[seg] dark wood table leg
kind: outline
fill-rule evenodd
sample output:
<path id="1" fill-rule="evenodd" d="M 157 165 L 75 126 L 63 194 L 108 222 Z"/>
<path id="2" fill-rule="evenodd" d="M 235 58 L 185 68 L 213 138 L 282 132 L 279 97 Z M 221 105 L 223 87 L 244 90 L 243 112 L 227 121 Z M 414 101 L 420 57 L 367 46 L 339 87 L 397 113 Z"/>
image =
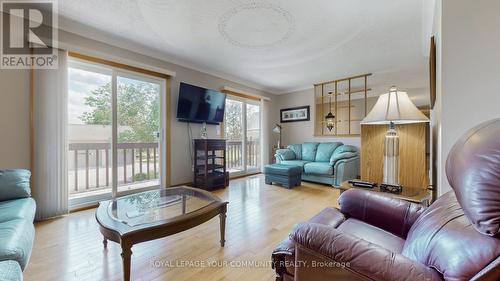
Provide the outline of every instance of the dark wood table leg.
<path id="1" fill-rule="evenodd" d="M 225 232 L 226 214 L 226 210 L 223 210 L 223 212 L 221 212 L 219 216 L 220 218 L 220 231 L 221 239 L 220 241 L 221 247 L 224 247 L 225 243 Z"/>
<path id="2" fill-rule="evenodd" d="M 124 281 L 130 281 L 131 261 L 131 257 L 132 253 L 131 249 L 131 245 L 127 243 L 121 243 L 122 249 L 121 257 L 122 255 L 123 273 Z"/>
<path id="3" fill-rule="evenodd" d="M 184 194 L 182 194 L 182 214 L 186 214 L 186 195 Z"/>
<path id="4" fill-rule="evenodd" d="M 107 248 L 108 241 L 104 236 L 103 240 L 103 244 L 105 249 Z"/>

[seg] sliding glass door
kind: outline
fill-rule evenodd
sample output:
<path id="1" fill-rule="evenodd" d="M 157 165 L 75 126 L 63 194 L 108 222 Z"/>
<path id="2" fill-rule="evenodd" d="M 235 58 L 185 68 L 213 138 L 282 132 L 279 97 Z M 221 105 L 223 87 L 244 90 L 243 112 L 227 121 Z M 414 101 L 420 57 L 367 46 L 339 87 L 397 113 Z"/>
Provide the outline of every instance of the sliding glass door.
<path id="1" fill-rule="evenodd" d="M 117 145 L 118 160 L 118 192 L 160 185 L 160 159 L 161 151 L 160 142 L 161 120 L 160 99 L 161 85 L 156 81 L 139 77 L 135 77 L 129 74 L 120 74 L 117 78 Z"/>
<path id="2" fill-rule="evenodd" d="M 112 70 L 95 65 L 75 61 L 70 64 L 68 71 L 68 141 L 69 145 L 68 162 L 68 180 L 69 198 L 75 200 L 92 195 L 100 195 L 111 194 L 113 183 L 112 175 L 111 152 L 112 129 L 111 122 L 112 117 L 111 94 L 111 88 L 113 76 Z"/>
<path id="3" fill-rule="evenodd" d="M 246 151 L 246 168 L 247 172 L 256 172 L 260 170 L 261 162 L 261 145 L 260 147 L 261 139 L 261 131 L 260 126 L 261 120 L 260 103 L 252 101 L 246 101 L 246 110 L 245 114 L 246 124 L 246 132 L 245 136 L 246 144 L 245 143 Z"/>
<path id="4" fill-rule="evenodd" d="M 224 126 L 227 150 L 226 151 L 226 160 L 227 168 L 231 174 L 242 174 L 245 170 L 243 152 L 243 132 L 244 120 L 243 111 L 244 105 L 242 101 L 226 98 L 224 122 Z"/>
<path id="5" fill-rule="evenodd" d="M 165 80 L 140 74 L 77 60 L 71 60 L 69 70 L 69 101 L 68 105 L 69 125 L 68 139 L 69 143 L 69 176 L 70 206 L 79 205 L 149 188 L 159 187 L 162 183 L 165 159 L 163 155 L 163 129 L 165 109 L 160 105 L 164 104 Z"/>
<path id="6" fill-rule="evenodd" d="M 260 103 L 255 101 L 228 96 L 226 100 L 225 111 L 224 131 L 226 140 L 227 150 L 226 154 L 227 158 L 226 163 L 231 176 L 237 176 L 259 171 L 260 170 L 261 154 L 260 140 L 261 136 L 260 127 L 261 120 L 260 113 Z"/>

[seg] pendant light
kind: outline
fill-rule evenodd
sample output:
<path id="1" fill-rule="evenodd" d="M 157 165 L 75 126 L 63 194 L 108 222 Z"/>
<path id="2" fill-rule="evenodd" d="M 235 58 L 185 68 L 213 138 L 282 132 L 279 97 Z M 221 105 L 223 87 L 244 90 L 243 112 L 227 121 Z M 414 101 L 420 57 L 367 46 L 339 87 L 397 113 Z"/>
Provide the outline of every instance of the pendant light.
<path id="1" fill-rule="evenodd" d="M 326 126 L 330 132 L 334 128 L 335 120 L 335 116 L 331 111 L 332 106 L 331 103 L 331 96 L 333 93 L 334 92 L 329 92 L 329 112 L 325 117 L 326 122 Z"/>

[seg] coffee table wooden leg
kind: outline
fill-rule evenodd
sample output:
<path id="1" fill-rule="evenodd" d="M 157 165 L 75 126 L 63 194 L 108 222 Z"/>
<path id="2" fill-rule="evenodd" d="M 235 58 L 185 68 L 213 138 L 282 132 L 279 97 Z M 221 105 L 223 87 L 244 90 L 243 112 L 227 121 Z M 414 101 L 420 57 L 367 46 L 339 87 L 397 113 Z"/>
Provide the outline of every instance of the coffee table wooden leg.
<path id="1" fill-rule="evenodd" d="M 131 245 L 121 243 L 122 248 L 122 252 L 121 254 L 123 267 L 123 271 L 124 281 L 130 281 L 131 261 L 131 257 L 132 253 L 131 249 Z"/>
<path id="2" fill-rule="evenodd" d="M 225 230 L 226 214 L 227 213 L 223 212 L 219 215 L 220 219 L 220 231 L 221 239 L 220 241 L 221 247 L 224 247 L 225 243 Z"/>
<path id="3" fill-rule="evenodd" d="M 108 241 L 104 236 L 103 240 L 103 244 L 105 249 L 107 248 Z"/>

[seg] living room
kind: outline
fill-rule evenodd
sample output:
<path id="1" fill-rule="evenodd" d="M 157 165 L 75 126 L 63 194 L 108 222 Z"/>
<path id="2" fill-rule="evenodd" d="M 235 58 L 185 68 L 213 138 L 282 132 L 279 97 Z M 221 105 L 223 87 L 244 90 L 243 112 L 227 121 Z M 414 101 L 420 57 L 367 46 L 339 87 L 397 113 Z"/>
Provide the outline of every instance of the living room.
<path id="1" fill-rule="evenodd" d="M 0 280 L 43 280 L 498 280 L 500 275 L 500 94 L 500 66 L 499 3 L 493 0 L 317 1 L 121 1 L 2 1 L 2 37 L 0 84 Z"/>

